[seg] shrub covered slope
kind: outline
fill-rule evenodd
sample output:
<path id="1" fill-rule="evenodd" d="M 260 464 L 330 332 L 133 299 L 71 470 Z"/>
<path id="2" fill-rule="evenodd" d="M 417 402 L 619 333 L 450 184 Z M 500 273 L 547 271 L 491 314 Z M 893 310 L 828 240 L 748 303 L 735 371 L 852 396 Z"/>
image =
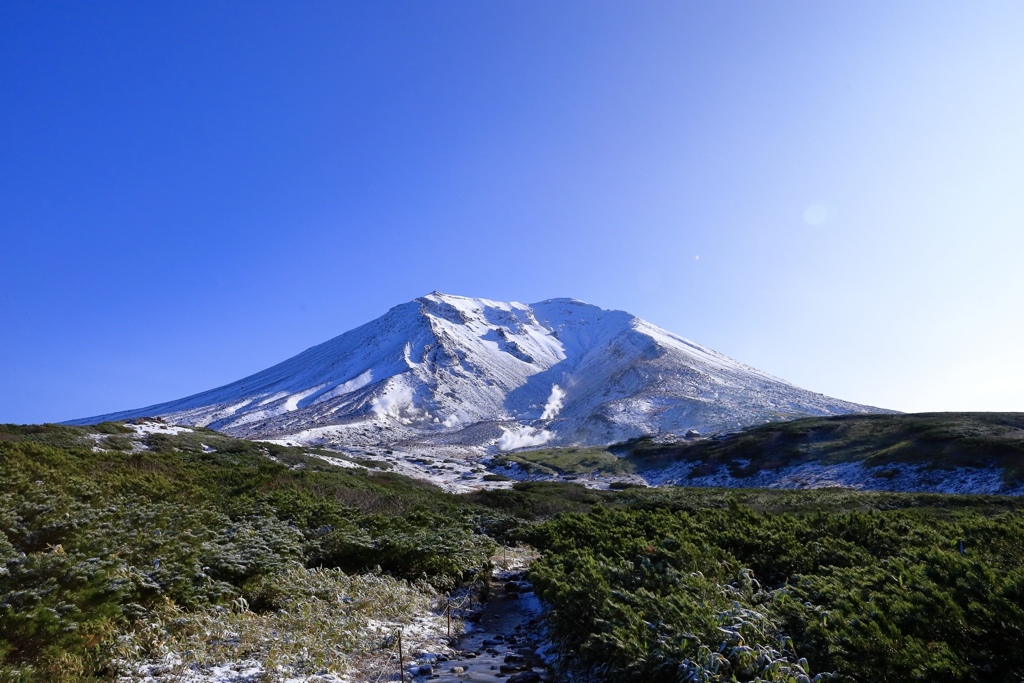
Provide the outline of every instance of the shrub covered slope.
<path id="1" fill-rule="evenodd" d="M 966 498 L 962 508 L 952 496 L 875 495 L 884 509 L 843 510 L 843 496 L 811 513 L 782 513 L 768 505 L 758 512 L 731 499 L 725 507 L 694 507 L 679 494 L 677 506 L 666 496 L 654 507 L 645 493 L 631 507 L 567 514 L 529 531 L 530 540 L 544 553 L 531 574 L 540 596 L 551 603 L 550 625 L 558 648 L 579 671 L 598 681 L 807 681 L 825 672 L 843 681 L 1020 681 L 1024 673 L 1024 515 L 1014 510 L 998 513 L 983 500 Z M 793 509 L 815 492 L 788 492 L 766 498 Z M 861 508 L 856 494 L 844 499 Z"/>
<path id="2" fill-rule="evenodd" d="M 192 611 L 246 597 L 256 605 L 260 585 L 304 566 L 367 572 L 377 567 L 397 577 L 428 581 L 441 588 L 452 586 L 488 559 L 494 542 L 472 530 L 479 516 L 460 500 L 429 485 L 385 472 L 333 466 L 300 450 L 228 438 L 211 431 L 142 435 L 142 444 L 130 428 L 110 423 L 89 428 L 54 426 L 0 426 L 0 630 L 0 679 L 49 680 L 80 680 L 105 673 L 116 633 L 130 624 L 145 621 L 168 604 Z"/>
<path id="3" fill-rule="evenodd" d="M 1024 413 L 921 413 L 896 415 L 849 415 L 809 418 L 770 423 L 718 438 L 670 444 L 655 443 L 649 439 L 636 440 L 616 450 L 631 463 L 642 468 L 662 466 L 680 461 L 701 463 L 697 474 L 712 472 L 724 465 L 733 477 L 745 477 L 760 471 L 812 462 L 826 464 L 861 462 L 870 467 L 903 464 L 912 464 L 941 469 L 960 467 L 973 468 L 990 467 L 1002 469 L 1007 484 L 1024 483 Z"/>
<path id="4" fill-rule="evenodd" d="M 226 643 L 205 636 L 227 627 L 273 661 L 322 666 L 308 646 L 315 639 L 329 653 L 357 647 L 367 624 L 380 619 L 368 602 L 421 605 L 424 597 L 402 578 L 447 589 L 475 575 L 497 543 L 528 540 L 543 553 L 531 572 L 538 592 L 550 606 L 549 630 L 566 666 L 600 681 L 803 681 L 828 672 L 845 681 L 1018 681 L 1024 678 L 1024 501 L 1013 497 L 867 493 L 835 489 L 804 491 L 661 488 L 600 491 L 558 482 L 518 482 L 512 488 L 455 496 L 423 483 L 369 467 L 341 467 L 333 454 L 234 439 L 206 430 L 146 434 L 136 426 L 109 423 L 90 427 L 0 425 L 0 681 L 73 681 L 109 679 L 126 658 L 138 661 L 173 645 L 213 659 L 225 656 Z M 268 629 L 296 635 L 267 645 L 256 636 Z"/>

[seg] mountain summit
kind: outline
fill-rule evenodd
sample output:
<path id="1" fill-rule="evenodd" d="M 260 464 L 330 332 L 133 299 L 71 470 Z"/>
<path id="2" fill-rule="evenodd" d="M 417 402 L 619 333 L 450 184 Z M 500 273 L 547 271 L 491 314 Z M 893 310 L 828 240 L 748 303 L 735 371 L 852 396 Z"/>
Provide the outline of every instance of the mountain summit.
<path id="1" fill-rule="evenodd" d="M 393 308 L 383 316 L 261 372 L 221 387 L 171 402 L 72 422 L 82 424 L 155 415 L 179 424 L 210 427 L 235 436 L 282 439 L 325 444 L 442 444 L 497 447 L 498 451 L 536 445 L 605 444 L 638 436 L 733 431 L 743 426 L 796 417 L 883 411 L 806 391 L 655 326 L 625 312 L 607 310 L 573 299 L 553 299 L 529 305 L 433 293 Z"/>

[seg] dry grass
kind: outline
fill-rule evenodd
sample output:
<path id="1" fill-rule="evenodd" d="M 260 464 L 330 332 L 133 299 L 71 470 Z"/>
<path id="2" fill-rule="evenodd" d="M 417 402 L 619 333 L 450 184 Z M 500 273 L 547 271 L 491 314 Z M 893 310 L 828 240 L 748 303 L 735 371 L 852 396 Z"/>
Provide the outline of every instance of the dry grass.
<path id="1" fill-rule="evenodd" d="M 526 545 L 519 545 L 517 546 L 506 546 L 499 548 L 491 558 L 491 563 L 496 571 L 519 571 L 527 569 L 535 560 L 539 558 L 540 554 L 536 549 Z"/>
<path id="2" fill-rule="evenodd" d="M 211 668 L 231 663 L 246 663 L 262 672 L 263 680 L 273 681 L 304 676 L 336 681 L 354 677 L 363 680 L 388 680 L 390 672 L 397 678 L 397 633 L 401 629 L 407 661 L 411 653 L 444 649 L 445 623 L 440 613 L 442 597 L 426 584 L 413 584 L 378 574 L 348 575 L 338 570 L 294 568 L 246 588 L 249 600 L 239 597 L 232 606 L 189 612 L 168 603 L 137 628 L 120 636 L 116 653 L 121 681 L 138 680 L 148 675 L 158 681 L 208 680 Z"/>

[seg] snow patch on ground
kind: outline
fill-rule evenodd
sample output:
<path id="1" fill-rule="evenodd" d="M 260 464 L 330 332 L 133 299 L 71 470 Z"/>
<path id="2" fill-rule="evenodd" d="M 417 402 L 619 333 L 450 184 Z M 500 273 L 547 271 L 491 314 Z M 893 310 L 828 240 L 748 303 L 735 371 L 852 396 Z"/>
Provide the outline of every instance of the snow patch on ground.
<path id="1" fill-rule="evenodd" d="M 746 477 L 734 477 L 724 465 L 710 473 L 694 474 L 705 465 L 701 462 L 680 462 L 663 468 L 643 470 L 630 475 L 608 475 L 596 473 L 563 476 L 544 474 L 530 474 L 513 461 L 501 467 L 493 466 L 491 470 L 515 481 L 569 481 L 596 489 L 608 489 L 612 483 L 625 483 L 650 486 L 799 489 L 841 488 L 857 490 L 887 492 L 921 492 L 958 494 L 1024 496 L 1024 484 L 1007 486 L 1002 470 L 994 468 L 955 468 L 941 469 L 912 464 L 894 464 L 868 467 L 859 462 L 827 464 L 809 463 L 770 470 L 763 470 Z M 737 460 L 737 466 L 741 468 L 749 463 Z"/>
<path id="2" fill-rule="evenodd" d="M 1024 485 L 1006 486 L 1002 470 L 994 468 L 931 468 L 924 465 L 896 463 L 869 467 L 860 462 L 827 464 L 809 463 L 769 470 L 761 470 L 747 477 L 733 477 L 724 465 L 711 474 L 693 475 L 694 470 L 702 466 L 700 462 L 681 462 L 660 470 L 650 470 L 640 473 L 648 483 L 657 486 L 661 485 L 743 488 L 813 489 L 836 487 L 869 491 L 922 492 L 961 494 L 1008 495 L 1016 496 L 1024 495 Z"/>
<path id="3" fill-rule="evenodd" d="M 165 434 L 176 435 L 182 433 L 190 433 L 195 431 L 189 427 L 172 424 L 156 420 L 145 420 L 147 421 L 133 422 L 126 423 L 125 426 L 130 428 L 135 432 L 136 436 L 145 436 L 153 434 Z"/>
<path id="4" fill-rule="evenodd" d="M 244 635 L 217 621 L 206 624 L 207 631 L 196 635 L 201 640 L 210 639 L 230 652 L 223 652 L 223 660 L 207 654 L 197 656 L 195 650 L 179 648 L 197 644 L 195 640 L 173 643 L 164 655 L 144 661 L 119 661 L 118 683 L 289 683 L 366 683 L 398 679 L 400 641 L 407 666 L 407 675 L 412 676 L 420 666 L 454 654 L 449 641 L 449 621 L 445 613 L 443 596 L 420 588 L 414 604 L 396 609 L 385 604 L 391 595 L 386 591 L 374 597 L 370 607 L 377 616 L 338 614 L 336 624 L 341 631 L 358 630 L 333 644 L 333 654 L 319 666 L 312 663 L 324 659 L 323 644 L 290 641 L 293 637 L 317 639 L 313 633 L 294 634 L 292 630 L 251 631 Z M 463 622 L 454 616 L 451 620 L 452 634 L 458 634 Z M 280 640 L 298 646 L 275 651 L 275 643 Z M 408 601 L 410 589 L 394 597 Z M 314 618 L 322 619 L 323 615 L 313 610 Z"/>
<path id="5" fill-rule="evenodd" d="M 348 460 L 314 453 L 304 453 L 309 457 L 316 458 L 338 467 L 347 468 L 359 468 L 363 466 Z"/>
<path id="6" fill-rule="evenodd" d="M 373 470 L 373 463 L 378 463 L 381 470 L 395 473 L 426 481 L 450 493 L 463 493 L 486 488 L 509 488 L 513 482 L 503 481 L 486 481 L 482 478 L 489 473 L 486 469 L 488 458 L 485 449 L 453 445 L 422 446 L 414 444 L 407 447 L 381 449 L 374 447 L 363 448 L 350 446 L 344 447 L 331 446 L 327 447 L 345 458 L 312 453 L 305 454 L 339 467 L 366 467 Z M 300 445 L 289 439 L 268 439 L 263 441 L 288 446 Z M 346 459 L 369 461 L 364 465 Z"/>
<path id="7" fill-rule="evenodd" d="M 312 387 L 303 391 L 297 392 L 288 396 L 282 405 L 283 412 L 290 412 L 294 411 L 298 408 L 298 404 L 305 398 L 315 393 L 321 389 L 322 385 Z"/>
<path id="8" fill-rule="evenodd" d="M 373 380 L 373 369 L 368 369 L 356 377 L 343 383 L 336 387 L 327 391 L 315 398 L 314 403 L 321 403 L 325 401 L 351 393 L 371 384 Z"/>
<path id="9" fill-rule="evenodd" d="M 1001 470 L 990 468 L 964 468 L 942 469 L 912 464 L 894 464 L 868 467 L 859 462 L 827 464 L 811 463 L 760 471 L 746 477 L 733 477 L 725 465 L 709 473 L 696 473 L 705 463 L 683 461 L 664 467 L 644 470 L 628 475 L 587 474 L 560 476 L 528 473 L 514 462 L 502 467 L 490 466 L 494 453 L 541 446 L 552 441 L 553 431 L 526 426 L 510 426 L 507 422 L 500 426 L 501 436 L 492 447 L 461 445 L 457 443 L 426 445 L 410 442 L 400 446 L 354 445 L 332 447 L 331 442 L 366 426 L 339 426 L 307 430 L 300 435 L 264 441 L 289 446 L 320 446 L 338 452 L 338 457 L 307 453 L 335 466 L 349 468 L 362 466 L 347 459 L 377 461 L 384 470 L 427 481 L 448 492 L 463 493 L 476 490 L 509 488 L 517 481 L 567 480 L 595 489 L 608 489 L 612 483 L 626 483 L 650 486 L 807 489 L 836 487 L 869 491 L 922 492 L 1024 496 L 1024 485 L 1006 486 Z M 490 481 L 483 478 L 490 473 L 501 474 L 512 481 Z M 740 469 L 748 463 L 736 462 Z M 151 427 L 159 432 L 161 425 Z"/>
<path id="10" fill-rule="evenodd" d="M 281 683 L 356 683 L 350 678 L 326 672 L 303 676 L 290 675 L 275 668 L 268 669 L 260 662 L 253 660 L 233 661 L 211 666 L 194 665 L 181 670 L 181 659 L 172 654 L 160 661 L 138 666 L 132 675 L 118 677 L 119 683 L 208 683 L 260 683 L 271 680 Z"/>

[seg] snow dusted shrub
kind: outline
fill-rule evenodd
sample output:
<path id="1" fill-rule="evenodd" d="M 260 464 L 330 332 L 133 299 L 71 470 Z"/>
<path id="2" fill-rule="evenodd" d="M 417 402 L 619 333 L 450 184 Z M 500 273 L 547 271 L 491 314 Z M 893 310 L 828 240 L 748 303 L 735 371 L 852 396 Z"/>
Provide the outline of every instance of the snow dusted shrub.
<path id="1" fill-rule="evenodd" d="M 811 669 L 834 672 L 842 682 L 1024 680 L 1024 518 L 1017 512 L 988 517 L 966 509 L 899 510 L 860 512 L 817 512 L 801 515 L 758 513 L 734 504 L 724 508 L 674 512 L 662 509 L 595 509 L 592 513 L 567 515 L 545 523 L 529 534 L 543 554 L 530 571 L 539 596 L 549 603 L 548 622 L 556 646 L 580 674 L 601 681 L 814 681 Z"/>
<path id="2" fill-rule="evenodd" d="M 208 568 L 207 572 L 212 578 L 224 580 L 237 586 L 250 578 L 274 573 L 292 564 L 302 564 L 304 537 L 298 530 L 274 517 L 250 516 L 221 526 L 216 536 L 201 546 L 201 559 Z"/>
<path id="3" fill-rule="evenodd" d="M 409 625 L 416 617 L 432 616 L 435 632 L 441 634 L 443 627 L 436 609 L 440 596 L 426 584 L 415 584 L 379 574 L 348 575 L 338 569 L 307 569 L 297 566 L 253 580 L 231 605 L 191 611 L 167 604 L 158 607 L 134 628 L 121 634 L 115 652 L 118 671 L 126 677 L 159 670 L 158 680 L 176 680 L 183 672 L 243 661 L 258 669 L 285 677 L 309 675 L 319 672 L 346 674 L 379 658 L 389 663 L 390 650 L 381 651 L 395 630 Z M 436 649 L 437 643 L 417 640 L 416 632 L 406 632 L 406 647 Z"/>
<path id="4" fill-rule="evenodd" d="M 22 663 L 18 669 L 31 674 L 28 680 L 80 680 L 91 670 L 99 645 L 112 634 L 120 622 L 121 611 L 118 605 L 123 593 L 111 581 L 115 562 L 98 558 L 81 559 L 66 553 L 59 546 L 46 553 L 36 552 L 8 560 L 0 577 L 0 656 Z"/>
<path id="5" fill-rule="evenodd" d="M 226 615 L 249 613 L 245 600 L 265 601 L 256 612 L 279 623 L 288 615 L 323 606 L 324 598 L 295 603 L 287 592 L 303 566 L 332 565 L 363 573 L 379 565 L 395 575 L 448 587 L 486 560 L 491 541 L 472 532 L 473 515 L 456 497 L 400 476 L 332 466 L 297 449 L 237 440 L 204 429 L 137 440 L 131 450 L 102 448 L 109 439 L 124 438 L 131 430 L 111 423 L 100 428 L 0 425 L 0 626 L 0 681 L 78 682 L 103 679 L 118 647 L 129 648 L 120 657 L 131 659 L 129 651 L 158 652 L 181 624 L 206 624 L 212 630 L 207 644 L 231 640 L 217 626 Z M 273 584 L 260 584 L 268 576 L 291 577 Z M 119 629 L 127 630 L 121 640 L 113 638 Z M 278 607 L 269 607 L 275 589 Z M 245 591 L 263 585 L 248 598 Z M 301 635 L 298 624 L 287 627 Z"/>
<path id="6" fill-rule="evenodd" d="M 396 576 L 413 580 L 422 579 L 441 589 L 449 589 L 468 578 L 469 574 L 486 563 L 495 547 L 494 541 L 485 536 L 475 533 L 468 521 L 454 520 L 448 516 L 419 511 L 405 517 L 372 516 L 364 519 L 362 525 L 349 524 L 329 532 L 322 538 L 314 562 L 323 566 L 338 567 L 354 573 L 377 567 Z"/>

